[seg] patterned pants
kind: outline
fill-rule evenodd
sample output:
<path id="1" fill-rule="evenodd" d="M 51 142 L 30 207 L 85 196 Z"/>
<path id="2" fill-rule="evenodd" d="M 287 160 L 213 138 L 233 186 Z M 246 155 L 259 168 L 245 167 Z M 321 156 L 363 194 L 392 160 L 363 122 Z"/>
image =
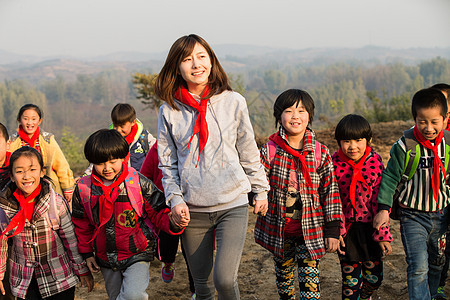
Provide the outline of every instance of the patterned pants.
<path id="1" fill-rule="evenodd" d="M 284 258 L 281 258 L 274 256 L 277 289 L 280 299 L 295 299 L 294 278 L 294 272 L 296 261 L 298 265 L 298 275 L 300 291 L 300 299 L 320 299 L 320 289 L 319 280 L 320 276 L 319 271 L 319 260 L 312 260 L 304 242 L 303 238 L 295 237 L 285 239 Z"/>
<path id="2" fill-rule="evenodd" d="M 342 300 L 361 299 L 369 299 L 373 292 L 378 289 L 382 282 L 383 278 L 383 264 L 381 260 L 377 261 L 351 262 L 341 261 L 342 281 Z"/>

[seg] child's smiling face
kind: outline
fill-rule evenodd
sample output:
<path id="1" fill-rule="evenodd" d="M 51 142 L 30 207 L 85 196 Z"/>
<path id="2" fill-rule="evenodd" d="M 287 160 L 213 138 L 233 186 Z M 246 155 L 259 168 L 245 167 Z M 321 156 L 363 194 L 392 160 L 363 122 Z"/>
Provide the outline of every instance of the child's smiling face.
<path id="1" fill-rule="evenodd" d="M 22 192 L 26 197 L 36 190 L 40 183 L 40 179 L 44 176 L 44 172 L 41 167 L 37 158 L 33 155 L 22 155 L 13 162 L 12 169 L 11 179 Z"/>
<path id="2" fill-rule="evenodd" d="M 437 136 L 444 128 L 444 118 L 441 114 L 441 107 L 431 107 L 429 108 L 421 108 L 417 110 L 417 115 L 415 121 L 417 128 L 422 135 L 428 140 L 433 141 Z"/>
<path id="3" fill-rule="evenodd" d="M 117 158 L 119 159 L 113 159 L 109 160 L 106 162 L 97 164 L 93 164 L 93 167 L 98 174 L 104 179 L 109 181 L 113 181 L 117 175 L 121 172 L 124 159 Z"/>
<path id="4" fill-rule="evenodd" d="M 19 123 L 22 127 L 25 133 L 31 137 L 35 132 L 40 124 L 41 124 L 42 120 L 39 115 L 35 110 L 31 109 L 26 109 L 20 117 Z"/>
<path id="5" fill-rule="evenodd" d="M 306 128 L 309 122 L 309 114 L 301 101 L 299 101 L 298 104 L 299 105 L 295 104 L 287 108 L 282 112 L 280 121 L 282 125 L 286 131 L 288 136 L 303 136 L 306 130 Z"/>

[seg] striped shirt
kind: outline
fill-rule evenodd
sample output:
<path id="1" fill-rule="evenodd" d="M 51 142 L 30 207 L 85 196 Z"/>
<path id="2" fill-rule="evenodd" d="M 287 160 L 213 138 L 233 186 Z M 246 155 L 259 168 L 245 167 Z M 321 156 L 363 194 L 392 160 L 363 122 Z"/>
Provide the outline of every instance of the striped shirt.
<path id="1" fill-rule="evenodd" d="M 437 203 L 433 196 L 432 183 L 432 176 L 434 168 L 434 156 L 432 151 L 420 145 L 420 159 L 418 167 L 412 179 L 406 182 L 405 187 L 400 195 L 399 200 L 402 205 L 421 211 L 430 212 L 437 211 L 446 207 L 450 201 L 450 190 L 441 170 L 440 175 L 441 182 L 439 194 Z M 400 180 L 405 167 L 406 153 L 405 137 L 403 135 L 392 147 L 390 153 L 391 158 L 389 160 L 386 169 L 384 170 L 380 190 L 378 197 L 378 203 L 392 206 L 392 198 L 396 188 Z M 445 140 L 443 139 L 437 150 L 443 163 L 445 159 Z"/>

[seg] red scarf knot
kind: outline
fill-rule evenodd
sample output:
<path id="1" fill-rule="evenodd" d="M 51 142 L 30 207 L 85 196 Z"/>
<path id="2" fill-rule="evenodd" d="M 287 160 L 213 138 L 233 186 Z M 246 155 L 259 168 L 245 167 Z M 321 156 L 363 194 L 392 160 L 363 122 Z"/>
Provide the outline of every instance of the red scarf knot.
<path id="1" fill-rule="evenodd" d="M 119 185 L 124 182 L 128 174 L 128 167 L 125 161 L 122 164 L 122 171 L 112 184 L 108 186 L 104 185 L 103 181 L 98 173 L 94 169 L 91 176 L 93 185 L 98 186 L 102 188 L 102 195 L 98 198 L 99 210 L 99 219 L 100 225 L 96 229 L 91 240 L 90 239 L 89 243 L 95 239 L 99 232 L 101 227 L 103 227 L 111 218 L 113 213 L 114 203 L 120 193 Z"/>
<path id="2" fill-rule="evenodd" d="M 300 151 L 294 149 L 289 145 L 286 142 L 279 134 L 279 132 L 273 134 L 268 138 L 271 140 L 275 143 L 286 152 L 292 155 L 297 158 L 298 158 L 299 162 L 299 166 L 297 166 L 297 161 L 295 161 L 295 166 L 290 167 L 294 170 L 295 170 L 299 167 L 301 170 L 302 174 L 305 179 L 307 186 L 312 187 L 312 181 L 308 171 L 305 157 L 310 152 L 307 150 L 303 150 L 301 154 Z"/>
<path id="3" fill-rule="evenodd" d="M 128 144 L 131 145 L 131 144 L 134 140 L 135 137 L 138 130 L 138 124 L 136 123 L 132 126 L 131 131 L 125 138 Z"/>
<path id="4" fill-rule="evenodd" d="M 356 163 L 346 155 L 344 153 L 340 147 L 339 147 L 338 151 L 338 155 L 342 161 L 349 164 L 352 168 L 353 170 L 351 182 L 350 187 L 350 195 L 349 193 L 351 203 L 355 210 L 357 210 L 356 205 L 356 187 L 357 181 L 367 184 L 362 174 L 361 173 L 362 167 L 363 167 L 367 157 L 368 157 L 371 152 L 371 147 L 367 146 L 365 150 L 365 152 L 363 156 L 359 161 L 360 162 Z"/>
<path id="5" fill-rule="evenodd" d="M 198 133 L 199 154 L 196 166 L 197 167 L 200 155 L 204 148 L 207 142 L 209 134 L 207 120 L 206 122 L 207 105 L 210 98 L 204 98 L 209 94 L 210 90 L 209 86 L 206 86 L 201 96 L 200 105 L 194 98 L 184 85 L 181 85 L 179 89 L 175 92 L 175 98 L 181 102 L 189 106 L 194 108 L 198 112 L 198 116 L 195 122 L 194 127 L 193 133 L 188 143 L 188 148 L 190 152 L 190 144 L 195 135 Z"/>
<path id="6" fill-rule="evenodd" d="M 443 130 L 438 134 L 435 140 L 434 145 L 421 134 L 416 126 L 414 126 L 413 131 L 415 137 L 420 144 L 424 147 L 431 150 L 434 156 L 434 167 L 432 177 L 432 181 L 433 197 L 440 211 L 439 205 L 438 198 L 441 181 L 440 183 L 440 170 L 442 170 L 444 178 L 446 178 L 446 171 L 444 166 L 437 151 L 437 149 L 441 142 L 443 138 Z"/>
<path id="7" fill-rule="evenodd" d="M 26 220 L 31 222 L 35 204 L 35 198 L 40 194 L 41 190 L 41 183 L 29 196 L 25 197 L 22 191 L 18 187 L 13 194 L 18 201 L 20 206 L 20 210 L 16 214 L 10 221 L 8 225 L 4 231 L 1 236 L 5 235 L 8 232 L 16 228 L 14 232 L 10 235 L 6 237 L 9 238 L 21 233 L 24 228 Z"/>
<path id="8" fill-rule="evenodd" d="M 38 139 L 40 134 L 40 130 L 39 125 L 36 130 L 33 134 L 31 138 L 28 135 L 23 129 L 22 125 L 19 125 L 18 133 L 21 139 L 29 145 L 30 147 L 35 148 L 36 146 L 36 142 Z"/>

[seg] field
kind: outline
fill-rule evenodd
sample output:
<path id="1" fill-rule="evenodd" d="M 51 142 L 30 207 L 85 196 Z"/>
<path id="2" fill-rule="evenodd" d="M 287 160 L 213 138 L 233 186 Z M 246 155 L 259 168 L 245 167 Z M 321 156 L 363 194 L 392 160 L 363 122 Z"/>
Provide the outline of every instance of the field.
<path id="1" fill-rule="evenodd" d="M 239 271 L 239 286 L 241 294 L 241 299 L 277 299 L 274 270 L 272 258 L 270 253 L 254 242 L 253 236 L 255 217 L 249 208 L 249 225 L 247 231 L 247 237 Z M 393 247 L 393 253 L 384 259 L 384 280 L 382 285 L 372 299 L 394 299 L 399 300 L 408 299 L 406 280 L 406 268 L 405 257 L 401 241 L 398 221 L 391 221 L 392 234 L 394 238 Z M 186 269 L 184 261 L 180 250 L 176 262 L 176 271 L 174 280 L 168 284 L 161 281 L 160 274 L 160 261 L 152 262 L 150 270 L 151 277 L 148 291 L 149 299 L 167 299 L 171 300 L 180 299 L 190 299 Z M 375 151 L 381 155 L 386 165 L 389 155 L 390 146 L 401 136 L 403 130 L 410 128 L 414 124 L 411 122 L 399 122 L 372 124 L 374 135 L 372 145 Z M 341 277 L 338 259 L 336 254 L 327 254 L 321 261 L 320 265 L 321 275 L 321 285 L 322 299 L 328 300 L 335 299 L 340 299 Z M 95 290 L 88 294 L 85 288 L 77 288 L 77 299 L 107 299 L 101 275 L 96 275 L 96 281 Z M 337 149 L 333 129 L 317 131 L 317 136 L 319 141 L 329 146 L 331 154 Z M 446 287 L 446 294 L 450 295 L 450 288 Z"/>

